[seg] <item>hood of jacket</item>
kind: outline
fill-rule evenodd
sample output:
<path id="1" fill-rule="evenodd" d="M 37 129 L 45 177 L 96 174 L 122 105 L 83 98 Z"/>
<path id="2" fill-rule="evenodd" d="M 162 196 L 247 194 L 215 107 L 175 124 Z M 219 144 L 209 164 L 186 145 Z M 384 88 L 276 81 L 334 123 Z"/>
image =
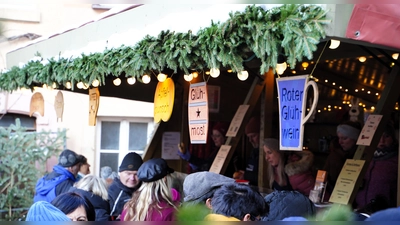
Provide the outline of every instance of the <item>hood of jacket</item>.
<path id="1" fill-rule="evenodd" d="M 309 151 L 298 151 L 300 152 L 296 152 L 293 154 L 297 154 L 300 158 L 301 159 L 295 162 L 288 162 L 286 166 L 285 164 L 285 171 L 288 176 L 290 176 L 303 173 L 309 170 L 310 170 L 311 167 L 313 163 L 314 157 L 313 153 Z"/>
<path id="2" fill-rule="evenodd" d="M 270 221 L 281 220 L 287 217 L 295 216 L 299 216 L 307 218 L 315 214 L 316 210 L 314 205 L 307 196 L 304 195 L 297 191 L 275 191 L 264 197 L 266 202 L 269 206 L 270 210 L 267 215 L 262 218 L 263 221 Z"/>
<path id="3" fill-rule="evenodd" d="M 38 180 L 37 184 L 36 185 L 36 193 L 42 195 L 46 195 L 59 184 L 64 181 L 68 179 L 73 180 L 71 181 L 76 181 L 76 179 L 74 175 L 62 166 L 57 165 L 53 167 L 53 171 L 47 175 Z"/>

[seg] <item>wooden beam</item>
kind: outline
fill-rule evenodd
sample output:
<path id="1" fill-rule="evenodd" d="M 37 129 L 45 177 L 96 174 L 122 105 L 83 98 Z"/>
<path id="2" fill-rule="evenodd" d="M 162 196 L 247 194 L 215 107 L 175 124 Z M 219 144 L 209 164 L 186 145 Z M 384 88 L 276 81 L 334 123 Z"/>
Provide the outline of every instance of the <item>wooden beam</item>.
<path id="1" fill-rule="evenodd" d="M 248 109 L 240 127 L 237 133 L 236 137 L 228 137 L 225 143 L 225 145 L 230 145 L 231 149 L 228 154 L 221 169 L 220 174 L 224 174 L 239 142 L 244 132 L 244 128 L 243 124 L 247 124 L 249 120 L 257 102 L 258 101 L 265 86 L 266 79 L 262 80 L 259 76 L 254 76 L 254 79 L 252 84 L 243 103 L 245 105 L 249 105 L 249 109 Z"/>

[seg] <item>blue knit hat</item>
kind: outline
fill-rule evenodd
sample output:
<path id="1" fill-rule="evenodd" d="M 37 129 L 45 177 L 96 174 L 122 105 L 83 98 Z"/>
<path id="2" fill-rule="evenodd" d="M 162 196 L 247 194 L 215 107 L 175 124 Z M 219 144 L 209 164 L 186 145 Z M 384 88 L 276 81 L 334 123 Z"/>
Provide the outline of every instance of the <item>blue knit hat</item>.
<path id="1" fill-rule="evenodd" d="M 28 211 L 26 219 L 26 221 L 71 221 L 63 212 L 54 206 L 50 203 L 45 201 L 38 201 L 32 205 Z"/>

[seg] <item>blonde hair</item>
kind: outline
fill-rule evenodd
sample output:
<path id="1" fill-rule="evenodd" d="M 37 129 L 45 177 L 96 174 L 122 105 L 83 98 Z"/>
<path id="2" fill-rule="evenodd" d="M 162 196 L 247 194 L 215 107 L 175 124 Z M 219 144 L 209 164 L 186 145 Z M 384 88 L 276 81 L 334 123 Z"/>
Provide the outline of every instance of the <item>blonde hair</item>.
<path id="1" fill-rule="evenodd" d="M 271 138 L 266 138 L 268 139 L 264 139 L 264 141 L 263 145 L 272 151 L 276 152 L 278 153 L 280 157 L 279 162 L 277 167 L 275 168 L 270 164 L 268 164 L 268 177 L 270 188 L 272 188 L 276 176 L 277 178 L 276 182 L 281 186 L 286 186 L 287 184 L 286 176 L 284 168 L 285 168 L 285 156 L 283 151 L 280 151 L 279 146 L 279 142 L 277 139 Z"/>
<path id="2" fill-rule="evenodd" d="M 161 214 L 161 210 L 165 208 L 174 207 L 176 210 L 176 207 L 173 202 L 172 197 L 171 189 L 170 185 L 172 181 L 171 175 L 167 175 L 167 176 L 163 178 L 156 181 L 150 182 L 143 182 L 140 188 L 136 191 L 134 193 L 132 197 L 125 205 L 127 212 L 124 218 L 124 221 L 144 221 L 149 220 L 148 216 L 148 212 L 157 211 Z M 169 206 L 161 207 L 160 202 L 167 202 Z"/>
<path id="3" fill-rule="evenodd" d="M 74 185 L 76 188 L 81 189 L 85 191 L 91 192 L 96 195 L 100 196 L 103 200 L 108 200 L 108 196 L 107 187 L 105 181 L 99 177 L 96 176 L 91 174 L 87 174 L 89 175 L 86 175 Z"/>

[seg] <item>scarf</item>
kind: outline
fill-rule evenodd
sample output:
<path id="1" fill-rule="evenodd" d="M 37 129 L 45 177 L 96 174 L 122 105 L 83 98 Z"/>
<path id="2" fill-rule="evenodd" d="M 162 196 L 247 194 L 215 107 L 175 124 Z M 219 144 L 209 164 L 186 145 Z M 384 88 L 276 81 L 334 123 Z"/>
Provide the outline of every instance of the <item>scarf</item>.
<path id="1" fill-rule="evenodd" d="M 380 148 L 376 149 L 374 153 L 374 160 L 382 160 L 387 159 L 395 155 L 397 155 L 397 143 L 395 146 L 395 144 L 388 147 Z"/>

